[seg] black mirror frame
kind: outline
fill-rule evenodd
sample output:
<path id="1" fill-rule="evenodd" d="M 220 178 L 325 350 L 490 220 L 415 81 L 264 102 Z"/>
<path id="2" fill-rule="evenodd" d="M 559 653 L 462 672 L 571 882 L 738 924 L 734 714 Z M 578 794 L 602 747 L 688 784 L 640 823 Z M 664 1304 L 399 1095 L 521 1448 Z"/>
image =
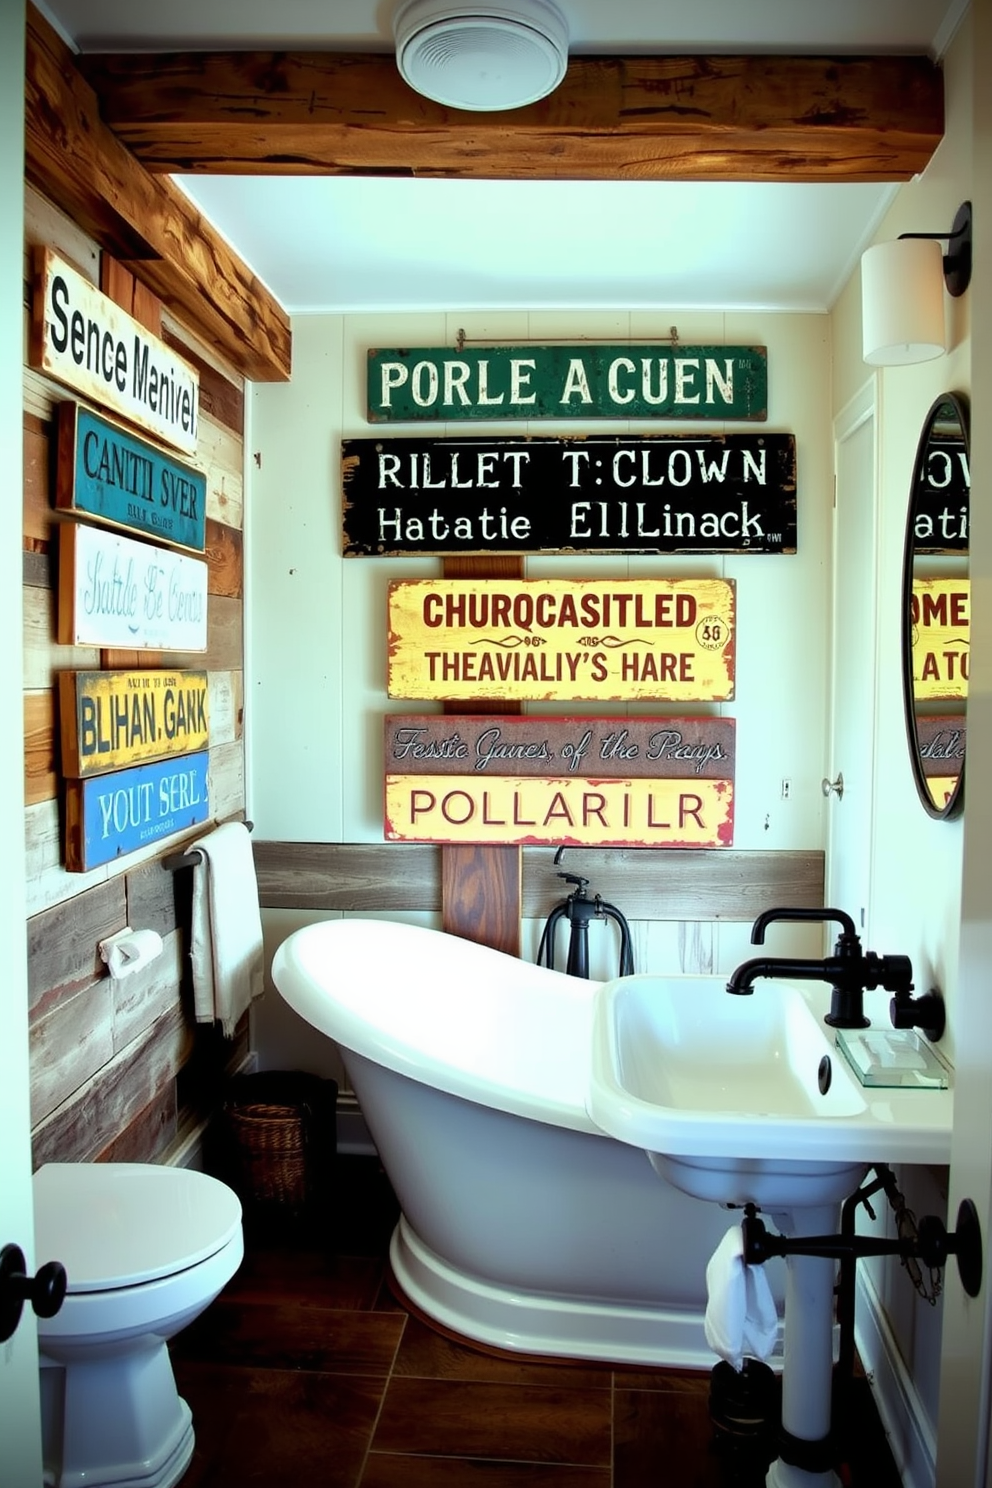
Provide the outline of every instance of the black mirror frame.
<path id="1" fill-rule="evenodd" d="M 962 760 L 961 767 L 952 793 L 943 808 L 936 803 L 928 785 L 921 758 L 914 691 L 912 644 L 912 589 L 914 577 L 916 498 L 921 463 L 930 440 L 938 410 L 951 403 L 957 412 L 963 434 L 965 449 L 970 461 L 970 437 L 968 405 L 960 394 L 945 392 L 933 401 L 923 424 L 914 461 L 904 543 L 902 595 L 902 657 L 903 691 L 906 731 L 914 782 L 923 807 L 933 819 L 949 820 L 958 816 L 964 808 L 964 779 L 966 760 Z"/>

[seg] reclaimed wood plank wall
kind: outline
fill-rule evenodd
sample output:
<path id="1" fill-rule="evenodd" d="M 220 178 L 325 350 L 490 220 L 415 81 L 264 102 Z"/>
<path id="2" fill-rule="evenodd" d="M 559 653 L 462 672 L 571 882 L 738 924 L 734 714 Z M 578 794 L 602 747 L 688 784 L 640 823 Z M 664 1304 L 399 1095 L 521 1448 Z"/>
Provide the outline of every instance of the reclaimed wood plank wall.
<path id="1" fill-rule="evenodd" d="M 85 874 L 65 872 L 63 862 L 56 680 L 60 670 L 138 666 L 207 667 L 209 684 L 211 817 L 219 821 L 243 816 L 245 796 L 243 737 L 243 379 L 164 311 L 156 298 L 58 209 L 29 187 L 26 194 L 25 317 L 29 314 L 32 245 L 49 244 L 200 370 L 200 437 L 192 463 L 207 477 L 208 652 L 165 656 L 62 646 L 55 643 L 55 513 L 51 498 L 54 451 L 52 419 L 56 403 L 69 395 L 40 373 L 24 367 L 24 711 L 31 1092 L 34 1160 L 162 1160 L 207 1118 L 228 1070 L 238 1067 L 248 1051 L 247 1018 L 232 1042 L 193 1022 L 188 967 L 188 914 L 192 875 L 166 873 L 160 860 L 203 830 L 198 828 Z M 112 981 L 99 956 L 98 942 L 127 925 L 159 931 L 166 949 L 151 966 L 122 981 Z"/>

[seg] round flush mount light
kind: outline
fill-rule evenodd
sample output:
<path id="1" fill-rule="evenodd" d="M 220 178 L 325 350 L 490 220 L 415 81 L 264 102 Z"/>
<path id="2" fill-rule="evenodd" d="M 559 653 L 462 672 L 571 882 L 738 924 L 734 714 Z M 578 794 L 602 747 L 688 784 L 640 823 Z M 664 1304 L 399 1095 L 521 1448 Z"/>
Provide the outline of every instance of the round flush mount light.
<path id="1" fill-rule="evenodd" d="M 398 69 L 409 86 L 424 96 L 450 107 L 473 111 L 495 111 L 516 108 L 543 98 L 559 85 L 567 68 L 568 32 L 565 18 L 552 0 L 467 0 L 402 0 L 393 19 Z"/>

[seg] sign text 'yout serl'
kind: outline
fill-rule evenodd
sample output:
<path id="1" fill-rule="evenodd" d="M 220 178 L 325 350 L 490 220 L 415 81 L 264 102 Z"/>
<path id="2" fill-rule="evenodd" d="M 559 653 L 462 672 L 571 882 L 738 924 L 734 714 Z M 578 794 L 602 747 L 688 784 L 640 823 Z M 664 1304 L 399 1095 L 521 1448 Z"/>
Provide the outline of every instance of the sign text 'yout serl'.
<path id="1" fill-rule="evenodd" d="M 208 779 L 209 753 L 204 751 L 184 756 L 66 783 L 66 843 L 65 866 L 69 872 L 84 872 L 155 843 L 168 836 L 209 819 Z"/>

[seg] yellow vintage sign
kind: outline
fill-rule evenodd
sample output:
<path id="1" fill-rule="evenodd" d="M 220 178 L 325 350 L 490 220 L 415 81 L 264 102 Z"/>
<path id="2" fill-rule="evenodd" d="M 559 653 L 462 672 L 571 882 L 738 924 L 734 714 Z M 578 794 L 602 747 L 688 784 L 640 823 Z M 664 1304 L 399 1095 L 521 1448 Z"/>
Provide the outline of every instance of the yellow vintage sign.
<path id="1" fill-rule="evenodd" d="M 208 677 L 205 670 L 179 671 L 140 670 L 120 672 L 62 672 L 59 677 L 61 725 L 62 774 L 70 778 L 86 778 L 144 762 L 182 755 L 207 748 L 209 742 Z"/>
<path id="2" fill-rule="evenodd" d="M 395 698 L 454 700 L 607 700 L 724 701 L 734 698 L 735 589 L 728 580 L 510 580 L 395 580 L 389 587 L 388 694 Z"/>
<path id="3" fill-rule="evenodd" d="M 916 702 L 967 698 L 970 655 L 970 591 L 968 578 L 913 579 L 911 617 L 913 672 L 913 694 Z"/>
<path id="4" fill-rule="evenodd" d="M 385 814 L 388 840 L 454 843 L 552 843 L 696 848 L 726 846 L 733 841 L 733 781 L 712 779 L 548 778 L 502 776 L 484 779 L 468 774 L 459 776 L 387 775 L 385 781 Z"/>

